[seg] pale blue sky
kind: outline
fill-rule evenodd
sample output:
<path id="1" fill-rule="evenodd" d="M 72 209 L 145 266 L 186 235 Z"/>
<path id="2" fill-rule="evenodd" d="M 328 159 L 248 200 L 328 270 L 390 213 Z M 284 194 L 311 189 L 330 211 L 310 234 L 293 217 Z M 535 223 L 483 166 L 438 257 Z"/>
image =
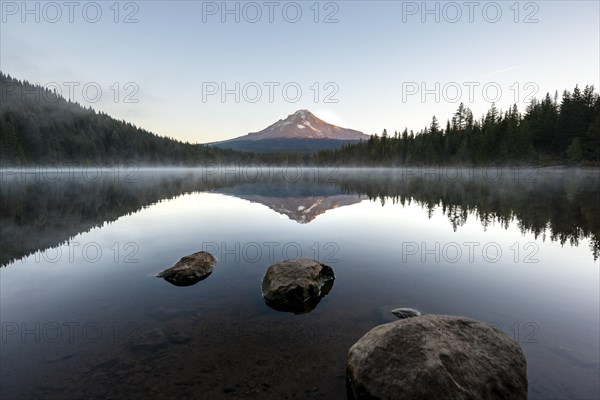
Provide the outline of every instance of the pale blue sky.
<path id="1" fill-rule="evenodd" d="M 91 106 L 163 135 L 198 143 L 225 139 L 261 129 L 303 107 L 330 122 L 371 133 L 424 127 L 434 113 L 443 124 L 460 103 L 442 95 L 444 84 L 449 97 L 456 97 L 454 81 L 462 91 L 461 99 L 479 116 L 489 108 L 496 84 L 503 91 L 496 104 L 504 110 L 517 99 L 522 111 L 526 94 L 536 91 L 538 98 L 549 92 L 591 83 L 599 87 L 600 12 L 599 1 L 582 1 L 492 2 L 476 2 L 472 23 L 465 2 L 457 1 L 463 16 L 455 23 L 450 22 L 456 12 L 444 2 L 427 2 L 427 8 L 438 7 L 440 21 L 435 23 L 435 13 L 421 21 L 422 2 L 366 1 L 319 2 L 319 23 L 314 22 L 315 1 L 298 1 L 302 14 L 297 24 L 286 21 L 295 17 L 295 5 L 290 2 L 274 2 L 273 22 L 269 21 L 269 7 L 262 1 L 256 2 L 263 15 L 256 23 L 249 22 L 257 10 L 239 1 L 239 24 L 229 14 L 224 24 L 221 20 L 222 2 L 179 1 L 120 2 L 119 24 L 114 22 L 114 1 L 99 2 L 102 15 L 97 23 L 86 22 L 82 11 L 86 1 L 75 7 L 71 24 L 67 7 L 61 6 L 62 16 L 53 24 L 56 12 L 44 2 L 38 2 L 40 21 L 35 22 L 35 13 L 23 15 L 21 2 L 1 1 L 2 19 L 0 30 L 0 69 L 16 77 L 43 84 L 57 82 L 68 95 L 67 82 L 79 82 L 74 99 L 88 106 L 80 87 L 94 81 L 104 89 L 101 98 Z M 262 98 L 254 103 L 240 93 L 239 103 L 229 94 L 223 103 L 218 93 L 203 100 L 202 92 L 210 82 L 224 83 L 230 88 L 256 82 L 262 90 Z M 303 90 L 299 102 L 293 103 L 284 97 L 282 86 L 293 81 Z M 133 81 L 140 91 L 132 97 L 139 103 L 124 103 L 124 96 L 134 89 L 123 85 Z M 439 103 L 431 93 L 422 102 L 421 85 L 434 90 L 439 81 Z M 263 82 L 276 82 L 271 103 L 268 99 L 269 88 Z M 478 83 L 471 103 L 467 82 Z M 325 103 L 325 96 L 338 88 L 334 103 Z M 333 11 L 337 23 L 323 23 L 324 17 Z M 122 23 L 125 16 L 133 12 L 137 23 Z M 113 97 L 117 81 L 121 97 L 117 103 Z M 88 19 L 94 19 L 94 7 L 87 5 Z M 494 24 L 496 4 L 503 12 Z M 409 95 L 405 90 L 414 89 L 413 81 L 420 93 Z M 247 86 L 249 98 L 256 96 L 253 87 Z M 314 83 L 318 82 L 319 97 L 315 100 Z M 482 87 L 488 83 L 490 88 L 486 99 Z M 527 16 L 539 22 L 524 23 Z M 294 89 L 289 89 L 288 96 L 294 97 Z M 34 11 L 35 1 L 27 4 Z M 216 7 L 216 15 L 208 14 Z"/>

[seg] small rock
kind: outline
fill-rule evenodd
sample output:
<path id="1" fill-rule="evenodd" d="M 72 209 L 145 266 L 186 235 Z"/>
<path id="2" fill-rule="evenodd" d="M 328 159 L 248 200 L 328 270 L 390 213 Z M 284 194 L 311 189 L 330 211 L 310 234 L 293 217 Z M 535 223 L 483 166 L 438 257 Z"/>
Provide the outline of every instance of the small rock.
<path id="1" fill-rule="evenodd" d="M 206 279 L 212 272 L 216 261 L 215 257 L 207 252 L 201 251 L 190 255 L 182 257 L 174 266 L 159 273 L 155 276 L 161 277 L 170 283 L 177 286 L 190 286 L 195 284 L 202 280 Z"/>
<path id="2" fill-rule="evenodd" d="M 191 339 L 191 337 L 177 332 L 174 332 L 169 338 L 171 343 L 176 344 L 183 344 L 188 343 Z"/>
<path id="3" fill-rule="evenodd" d="M 419 311 L 411 308 L 398 308 L 391 310 L 392 315 L 393 314 L 400 319 L 402 319 L 416 317 L 420 316 L 421 314 Z"/>
<path id="4" fill-rule="evenodd" d="M 168 345 L 167 337 L 163 330 L 159 328 L 149 330 L 132 339 L 130 342 L 131 347 L 135 350 L 153 350 L 164 347 Z"/>
<path id="5" fill-rule="evenodd" d="M 313 310 L 324 296 L 330 292 L 335 278 L 332 268 L 317 261 L 308 259 L 295 259 L 277 262 L 269 267 L 262 281 L 262 294 L 265 301 L 271 308 L 280 311 L 289 311 L 298 314 L 309 312 Z"/>
<path id="6" fill-rule="evenodd" d="M 233 393 L 237 392 L 237 388 L 234 386 L 227 386 L 223 387 L 223 392 L 226 393 Z"/>

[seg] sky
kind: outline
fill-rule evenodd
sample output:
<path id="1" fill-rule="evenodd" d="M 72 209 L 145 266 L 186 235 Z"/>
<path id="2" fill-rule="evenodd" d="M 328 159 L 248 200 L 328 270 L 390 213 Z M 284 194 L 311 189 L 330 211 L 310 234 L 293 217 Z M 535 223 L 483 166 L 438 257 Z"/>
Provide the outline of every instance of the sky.
<path id="1" fill-rule="evenodd" d="M 14 77 L 57 89 L 66 97 L 162 135 L 196 143 L 218 141 L 258 131 L 299 109 L 307 109 L 328 122 L 370 134 L 407 129 L 417 131 L 430 123 L 434 114 L 443 125 L 462 101 L 480 118 L 493 102 L 504 111 L 515 102 L 523 112 L 532 95 L 540 99 L 548 92 L 571 90 L 578 84 L 600 86 L 600 1 L 476 1 L 472 2 L 352 1 L 270 1 L 242 2 L 162 1 L 30 2 L 0 1 L 0 69 Z"/>

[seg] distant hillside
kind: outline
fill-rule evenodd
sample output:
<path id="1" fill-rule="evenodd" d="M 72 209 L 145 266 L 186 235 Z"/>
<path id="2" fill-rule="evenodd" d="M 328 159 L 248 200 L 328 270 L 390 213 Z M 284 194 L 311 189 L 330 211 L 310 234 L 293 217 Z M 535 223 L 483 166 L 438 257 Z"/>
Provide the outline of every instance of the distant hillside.
<path id="1" fill-rule="evenodd" d="M 344 128 L 323 121 L 307 110 L 299 110 L 284 119 L 274 123 L 263 130 L 228 140 L 210 144 L 217 147 L 256 152 L 289 152 L 314 153 L 323 150 L 339 149 L 347 144 L 357 143 L 363 140 L 367 140 L 369 136 L 356 130 Z"/>
<path id="2" fill-rule="evenodd" d="M 383 166 L 447 164 L 487 165 L 491 163 L 545 165 L 564 164 L 600 166 L 600 98 L 593 86 L 575 87 L 572 92 L 564 91 L 562 97 L 546 95 L 542 100 L 533 99 L 524 112 L 519 112 L 515 104 L 504 112 L 493 105 L 479 120 L 462 102 L 445 124 L 445 129 L 434 116 L 430 125 L 419 132 L 405 130 L 388 135 L 385 129 L 381 135 L 368 136 L 358 131 L 338 127 L 322 121 L 306 110 L 300 110 L 260 131 L 226 141 L 206 145 L 192 144 L 157 135 L 125 121 L 116 120 L 108 115 L 69 101 L 38 85 L 18 80 L 0 72 L 0 163 L 13 163 L 21 165 L 38 164 L 95 163 L 102 165 L 133 163 L 144 165 L 196 165 L 204 163 L 250 163 L 277 164 L 292 163 L 330 165 Z"/>
<path id="3" fill-rule="evenodd" d="M 46 163 L 90 162 L 102 164 L 128 163 L 161 164 L 195 164 L 205 162 L 238 162 L 251 161 L 251 155 L 244 154 L 208 146 L 186 143 L 154 134 L 125 121 L 119 121 L 105 114 L 69 101 L 38 85 L 34 85 L 26 81 L 20 81 L 0 72 L 0 162 L 21 164 Z"/>

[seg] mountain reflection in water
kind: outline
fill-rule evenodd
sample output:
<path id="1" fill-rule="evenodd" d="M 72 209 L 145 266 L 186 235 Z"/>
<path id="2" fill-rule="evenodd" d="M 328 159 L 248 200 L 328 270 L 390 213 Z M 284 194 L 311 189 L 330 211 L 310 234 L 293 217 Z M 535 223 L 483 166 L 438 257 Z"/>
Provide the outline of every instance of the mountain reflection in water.
<path id="1" fill-rule="evenodd" d="M 364 200 L 409 204 L 414 201 L 430 213 L 439 205 L 455 230 L 464 225 L 468 217 L 477 218 L 484 227 L 495 222 L 505 226 L 516 220 L 521 230 L 564 244 L 577 245 L 582 238 L 590 238 L 594 261 L 598 258 L 600 245 L 600 174 L 594 170 L 537 170 L 519 175 L 508 169 L 492 175 L 482 170 L 470 169 L 468 174 L 445 174 L 417 173 L 391 169 L 371 170 L 331 170 L 319 177 L 313 170 L 291 177 L 283 170 L 273 170 L 264 178 L 239 174 L 208 174 L 204 171 L 191 170 L 142 170 L 125 180 L 107 174 L 94 181 L 71 175 L 48 181 L 32 179 L 24 180 L 18 176 L 4 177 L 0 213 L 2 248 L 1 265 L 5 266 L 35 252 L 59 246 L 75 236 L 162 201 L 197 192 L 214 192 L 262 204 L 298 223 L 307 224 L 329 210 L 353 205 Z"/>
<path id="2" fill-rule="evenodd" d="M 220 398 L 227 396 L 258 398 L 285 398 L 295 394 L 332 399 L 346 399 L 345 376 L 348 349 L 365 333 L 379 324 L 397 320 L 390 310 L 408 306 L 426 314 L 461 315 L 495 324 L 523 347 L 527 361 L 530 399 L 598 398 L 598 252 L 600 232 L 600 175 L 597 170 L 484 170 L 446 171 L 398 169 L 304 170 L 299 174 L 273 169 L 259 179 L 251 173 L 180 170 L 143 170 L 125 180 L 107 174 L 98 180 L 69 177 L 52 181 L 7 176 L 2 184 L 0 215 L 2 250 L 0 305 L 3 328 L 0 398 L 40 398 Z M 273 262 L 300 257 L 318 260 L 335 270 L 335 286 L 326 296 L 302 309 L 274 309 L 263 299 L 261 282 Z M 201 250 L 208 251 L 218 260 L 209 278 L 180 288 L 155 277 L 156 273 Z"/>

